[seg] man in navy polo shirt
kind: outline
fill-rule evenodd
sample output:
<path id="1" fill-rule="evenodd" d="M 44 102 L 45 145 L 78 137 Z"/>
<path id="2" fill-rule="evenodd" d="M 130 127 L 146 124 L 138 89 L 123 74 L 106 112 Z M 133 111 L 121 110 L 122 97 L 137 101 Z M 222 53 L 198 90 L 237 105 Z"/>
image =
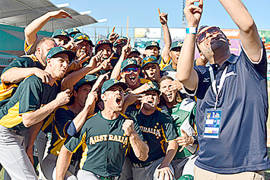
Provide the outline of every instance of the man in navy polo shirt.
<path id="1" fill-rule="evenodd" d="M 230 1 L 224 0 L 218 0 L 231 17 L 240 30 L 240 38 L 242 45 L 242 53 L 238 56 L 231 54 L 229 47 L 229 41 L 223 32 L 217 27 L 205 27 L 196 32 L 202 14 L 203 0 L 186 0 L 185 14 L 188 24 L 187 33 L 177 67 L 177 73 L 176 77 L 183 83 L 186 90 L 194 91 L 198 99 L 197 105 L 196 122 L 198 133 L 198 139 L 200 148 L 198 153 L 199 157 L 195 163 L 195 179 L 199 180 L 220 179 L 264 179 L 261 171 L 270 168 L 270 162 L 267 156 L 266 137 L 266 122 L 268 114 L 268 100 L 266 74 L 267 66 L 266 53 L 257 31 L 256 24 L 247 10 L 241 0 L 234 0 Z M 201 53 L 210 63 L 210 67 L 197 66 L 193 70 L 193 65 L 195 42 Z M 193 2 L 199 2 L 198 6 Z"/>

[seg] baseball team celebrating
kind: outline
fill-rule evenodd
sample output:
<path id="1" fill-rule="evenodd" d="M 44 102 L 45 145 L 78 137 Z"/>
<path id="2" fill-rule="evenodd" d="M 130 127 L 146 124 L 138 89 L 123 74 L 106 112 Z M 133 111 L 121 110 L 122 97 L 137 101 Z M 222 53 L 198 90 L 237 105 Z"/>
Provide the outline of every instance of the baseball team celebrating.
<path id="1" fill-rule="evenodd" d="M 225 34 L 216 26 L 198 26 L 203 12 L 203 0 L 187 0 L 184 11 L 187 22 L 185 41 L 172 41 L 167 23 L 169 17 L 158 9 L 159 17 L 164 35 L 164 46 L 161 51 L 157 41 L 148 41 L 143 52 L 132 47 L 129 38 L 117 34 L 114 27 L 106 38 L 100 39 L 94 44 L 88 35 L 76 28 L 56 30 L 51 37 L 38 38 L 37 33 L 52 18 L 73 18 L 63 10 L 49 12 L 31 22 L 25 29 L 25 55 L 15 59 L 2 71 L 0 90 L 0 163 L 5 172 L 4 179 L 25 180 L 39 179 L 58 180 L 208 180 L 254 180 L 265 179 L 263 170 L 270 169 L 270 162 L 267 154 L 266 139 L 266 123 L 268 115 L 267 72 L 267 63 L 266 52 L 257 30 L 256 24 L 241 0 L 217 0 L 210 3 L 220 3 L 240 30 L 241 52 L 239 56 L 232 54 L 229 47 L 230 43 Z M 194 59 L 195 47 L 199 50 L 200 58 Z"/>

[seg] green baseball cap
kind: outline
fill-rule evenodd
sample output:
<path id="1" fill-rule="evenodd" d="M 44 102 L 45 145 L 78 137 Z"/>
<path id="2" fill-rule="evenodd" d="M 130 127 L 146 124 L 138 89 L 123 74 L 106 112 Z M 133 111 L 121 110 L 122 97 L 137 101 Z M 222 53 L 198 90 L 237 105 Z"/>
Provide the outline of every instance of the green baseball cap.
<path id="1" fill-rule="evenodd" d="M 106 91 L 110 88 L 116 85 L 117 85 L 121 86 L 124 90 L 127 89 L 127 85 L 126 84 L 115 79 L 111 79 L 106 81 L 105 81 L 102 86 L 101 91 L 102 94 L 106 93 L 104 92 Z"/>
<path id="2" fill-rule="evenodd" d="M 93 75 L 86 75 L 85 77 L 81 79 L 74 85 L 74 89 L 77 91 L 82 85 L 86 84 L 90 84 L 92 86 L 96 80 L 97 78 L 97 76 Z"/>
<path id="3" fill-rule="evenodd" d="M 145 50 L 146 49 L 150 47 L 157 47 L 160 51 L 160 47 L 158 42 L 154 41 L 147 41 L 145 46 Z"/>
<path id="4" fill-rule="evenodd" d="M 177 180 L 194 180 L 194 177 L 191 175 L 187 174 L 182 176 Z"/>
<path id="5" fill-rule="evenodd" d="M 148 56 L 150 57 L 145 57 L 142 62 L 142 68 L 143 68 L 148 64 L 158 64 L 159 65 L 157 58 L 154 56 Z"/>
<path id="6" fill-rule="evenodd" d="M 180 48 L 178 47 L 182 48 L 183 44 L 183 41 L 175 41 L 173 42 L 172 43 L 170 49 L 171 50 L 173 50 L 175 48 Z"/>
<path id="7" fill-rule="evenodd" d="M 76 35 L 74 34 L 80 33 L 80 30 L 77 28 L 70 28 L 65 30 L 69 36 L 73 37 Z"/>
<path id="8" fill-rule="evenodd" d="M 128 38 L 124 36 L 119 36 L 121 37 L 118 37 L 116 41 L 113 43 L 113 47 L 115 47 L 121 45 L 123 46 L 127 44 L 127 42 Z"/>
<path id="9" fill-rule="evenodd" d="M 58 29 L 54 31 L 51 37 L 54 38 L 58 37 L 59 36 L 66 36 L 69 40 L 70 38 L 67 33 L 67 32 L 62 29 Z"/>
<path id="10" fill-rule="evenodd" d="M 47 55 L 46 60 L 46 62 L 48 58 L 49 59 L 58 54 L 59 54 L 63 53 L 68 55 L 70 63 L 72 61 L 75 56 L 75 53 L 66 49 L 62 47 L 54 47 L 52 48 L 51 48 Z"/>
<path id="11" fill-rule="evenodd" d="M 140 56 L 141 53 L 137 50 L 139 49 L 133 48 L 132 48 L 130 52 L 131 53 L 138 53 Z"/>
<path id="12" fill-rule="evenodd" d="M 113 45 L 112 44 L 108 39 L 101 39 L 97 40 L 95 48 L 95 53 L 97 53 L 98 46 L 99 47 L 102 45 L 107 44 L 112 48 Z"/>
<path id="13" fill-rule="evenodd" d="M 127 66 L 131 65 L 135 65 L 139 67 L 139 65 L 138 65 L 136 60 L 131 58 L 127 58 L 129 59 L 126 59 L 122 62 L 121 66 L 121 70 L 122 72 L 124 68 L 125 69 Z"/>
<path id="14" fill-rule="evenodd" d="M 89 42 L 90 46 L 94 47 L 94 45 L 90 38 L 87 34 L 83 33 L 77 33 L 77 35 L 76 33 L 74 37 L 73 37 L 75 42 L 78 41 L 82 40 L 85 41 Z"/>

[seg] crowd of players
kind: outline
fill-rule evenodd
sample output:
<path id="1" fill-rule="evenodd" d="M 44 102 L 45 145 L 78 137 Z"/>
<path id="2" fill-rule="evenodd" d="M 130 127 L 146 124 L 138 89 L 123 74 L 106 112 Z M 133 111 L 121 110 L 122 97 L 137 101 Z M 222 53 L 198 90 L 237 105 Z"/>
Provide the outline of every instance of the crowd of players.
<path id="1" fill-rule="evenodd" d="M 49 12 L 38 18 L 25 28 L 25 55 L 14 60 L 4 70 L 1 76 L 0 113 L 0 162 L 5 171 L 5 179 L 55 179 L 132 180 L 171 180 L 206 179 L 244 179 L 248 176 L 262 180 L 261 171 L 270 167 L 266 152 L 265 127 L 268 109 L 267 94 L 265 94 L 266 64 L 265 51 L 258 35 L 255 23 L 240 0 L 233 0 L 232 2 L 220 1 L 240 30 L 243 51 L 239 57 L 230 54 L 229 41 L 221 30 L 214 26 L 204 26 L 198 29 L 203 7 L 203 0 L 187 0 L 185 11 L 188 26 L 185 41 L 171 41 L 167 15 L 158 10 L 159 18 L 164 34 L 164 47 L 161 52 L 158 42 L 148 40 L 143 53 L 132 47 L 128 37 L 119 36 L 113 29 L 106 39 L 100 39 L 94 44 L 88 35 L 76 28 L 56 30 L 51 37 L 38 38 L 37 33 L 51 18 L 73 18 L 63 10 Z M 196 45 L 199 50 L 201 57 L 194 61 L 194 51 Z M 252 107 L 246 100 L 250 94 L 258 98 L 252 98 Z M 255 86 L 252 88 L 248 87 L 249 83 Z"/>

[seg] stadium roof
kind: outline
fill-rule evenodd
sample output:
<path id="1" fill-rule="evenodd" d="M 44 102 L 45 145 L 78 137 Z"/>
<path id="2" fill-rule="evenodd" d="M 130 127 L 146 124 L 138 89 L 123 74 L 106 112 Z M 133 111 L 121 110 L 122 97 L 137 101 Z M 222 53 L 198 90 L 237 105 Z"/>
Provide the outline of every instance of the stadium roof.
<path id="1" fill-rule="evenodd" d="M 40 30 L 52 32 L 56 29 L 64 29 L 86 25 L 90 24 L 97 23 L 97 20 L 92 17 L 88 15 L 82 14 L 70 8 L 65 7 L 63 8 L 59 8 L 48 0 L 0 0 L 0 24 L 12 25 L 15 26 L 24 27 L 26 26 L 35 19 L 50 11 L 54 11 L 56 10 L 63 9 L 72 15 L 72 19 L 68 18 L 64 19 L 52 19 Z"/>

